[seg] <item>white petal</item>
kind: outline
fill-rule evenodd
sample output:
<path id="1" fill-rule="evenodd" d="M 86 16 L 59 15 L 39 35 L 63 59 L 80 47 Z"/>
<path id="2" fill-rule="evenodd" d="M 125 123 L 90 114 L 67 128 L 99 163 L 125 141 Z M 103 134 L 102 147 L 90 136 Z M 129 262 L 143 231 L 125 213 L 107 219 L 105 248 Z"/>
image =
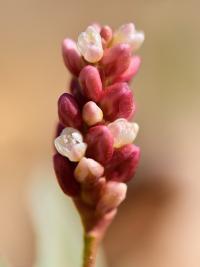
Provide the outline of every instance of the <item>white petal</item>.
<path id="1" fill-rule="evenodd" d="M 60 154 L 66 157 L 71 161 L 75 162 L 80 161 L 80 160 L 85 154 L 85 152 L 87 148 L 87 144 L 83 142 L 83 138 L 81 133 L 77 130 L 73 128 L 69 127 L 66 127 L 61 133 L 61 135 L 56 138 L 54 142 L 57 150 Z"/>
<path id="2" fill-rule="evenodd" d="M 126 119 L 120 118 L 109 124 L 108 123 L 108 128 L 112 134 L 114 138 L 114 147 L 117 148 L 121 147 L 127 144 L 131 144 L 135 139 L 139 130 L 139 127 L 137 123 L 132 123 L 127 121 Z"/>
<path id="3" fill-rule="evenodd" d="M 81 33 L 78 38 L 77 46 L 80 52 L 85 59 L 86 60 L 89 62 L 93 63 L 97 62 L 102 58 L 103 54 L 103 49 L 101 39 L 101 37 L 99 33 L 94 26 L 89 26 L 86 30 L 86 31 Z"/>
<path id="4" fill-rule="evenodd" d="M 133 51 L 135 51 L 140 48 L 144 41 L 145 37 L 144 32 L 140 31 L 136 31 L 134 35 L 132 37 L 132 41 L 131 39 L 130 44 L 131 46 Z"/>
<path id="5" fill-rule="evenodd" d="M 144 32 L 136 30 L 134 25 L 133 23 L 129 23 L 129 24 L 122 25 L 114 34 L 112 45 L 115 45 L 121 43 L 125 43 L 129 44 L 132 48 L 133 51 L 137 50 L 142 44 L 144 42 L 145 36 L 144 37 Z"/>

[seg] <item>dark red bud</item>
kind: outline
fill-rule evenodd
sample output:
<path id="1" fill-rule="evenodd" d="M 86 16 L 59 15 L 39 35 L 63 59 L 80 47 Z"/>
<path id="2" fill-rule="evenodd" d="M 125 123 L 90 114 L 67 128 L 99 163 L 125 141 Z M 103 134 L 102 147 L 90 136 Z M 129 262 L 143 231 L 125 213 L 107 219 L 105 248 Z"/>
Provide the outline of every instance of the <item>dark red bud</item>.
<path id="1" fill-rule="evenodd" d="M 133 95 L 127 83 L 117 83 L 113 85 L 108 87 L 104 89 L 104 94 L 100 103 L 100 106 L 103 111 L 104 115 L 104 118 L 110 121 L 113 121 L 118 118 L 123 118 L 127 119 L 131 117 L 135 111 L 136 108 L 134 100 Z"/>
<path id="2" fill-rule="evenodd" d="M 55 135 L 55 138 L 59 136 L 64 128 L 64 126 L 62 124 L 58 123 L 57 123 Z"/>
<path id="3" fill-rule="evenodd" d="M 74 78 L 71 80 L 70 87 L 70 91 L 74 97 L 79 107 L 82 108 L 83 106 L 87 101 L 86 97 L 82 94 L 81 89 L 80 83 L 79 83 L 78 79 Z"/>
<path id="4" fill-rule="evenodd" d="M 111 82 L 113 83 L 116 82 L 129 82 L 137 73 L 140 67 L 141 63 L 141 58 L 138 56 L 133 56 L 131 59 L 130 63 L 127 69 L 121 74 L 117 76 L 115 76 Z"/>
<path id="5" fill-rule="evenodd" d="M 99 101 L 102 95 L 102 84 L 99 72 L 96 67 L 89 65 L 87 65 L 87 66 L 83 68 L 81 72 L 80 71 L 79 79 L 83 92 L 84 95 L 90 100 L 97 102 Z"/>
<path id="6" fill-rule="evenodd" d="M 73 167 L 69 160 L 66 158 L 57 153 L 53 156 L 54 169 L 59 184 L 64 193 L 72 197 L 74 197 L 78 195 L 80 191 L 80 185 L 75 179 L 73 175 Z"/>
<path id="7" fill-rule="evenodd" d="M 61 95 L 58 101 L 58 113 L 60 121 L 63 125 L 67 127 L 80 128 L 82 124 L 82 119 L 80 111 L 76 101 L 74 97 L 71 95 L 67 93 L 63 93 L 65 94 Z"/>
<path id="8" fill-rule="evenodd" d="M 128 144 L 114 151 L 113 156 L 111 160 L 106 167 L 105 171 L 105 175 L 107 179 L 107 180 L 111 180 L 119 182 L 128 182 L 134 175 L 139 161 L 140 155 L 140 148 L 132 144 Z"/>
<path id="9" fill-rule="evenodd" d="M 106 49 L 104 53 L 104 55 L 101 61 L 101 63 L 103 66 L 105 73 L 106 76 L 114 77 L 121 74 L 122 73 L 127 69 L 130 63 L 131 57 L 131 49 L 129 45 L 127 44 L 120 44 L 110 48 Z"/>
<path id="10" fill-rule="evenodd" d="M 106 163 L 111 159 L 113 152 L 113 144 L 114 140 L 112 135 L 107 127 L 102 125 L 98 125 L 98 126 L 91 127 L 88 131 L 86 135 L 85 142 L 87 143 L 88 147 L 86 153 L 87 157 L 92 158 L 104 165 Z"/>
<path id="11" fill-rule="evenodd" d="M 75 42 L 72 40 L 67 38 L 66 40 L 65 38 L 62 44 L 62 51 L 64 62 L 66 66 L 73 75 L 78 76 L 80 72 L 84 65 L 84 62 L 80 53 L 79 52 Z"/>

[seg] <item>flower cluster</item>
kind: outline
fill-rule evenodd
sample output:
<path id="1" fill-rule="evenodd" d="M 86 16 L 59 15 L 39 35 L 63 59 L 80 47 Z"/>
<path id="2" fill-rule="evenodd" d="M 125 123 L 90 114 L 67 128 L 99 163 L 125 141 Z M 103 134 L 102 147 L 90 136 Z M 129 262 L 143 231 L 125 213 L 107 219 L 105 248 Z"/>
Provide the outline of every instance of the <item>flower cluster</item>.
<path id="1" fill-rule="evenodd" d="M 54 168 L 59 183 L 64 193 L 72 197 L 81 215 L 86 231 L 90 231 L 97 227 L 102 228 L 112 219 L 119 205 L 125 199 L 127 188 L 127 183 L 134 175 L 140 157 L 140 149 L 133 144 L 139 129 L 138 123 L 128 121 L 134 116 L 136 108 L 133 93 L 129 87 L 129 82 L 136 74 L 140 66 L 141 60 L 139 56 L 135 55 L 135 51 L 140 47 L 144 40 L 144 33 L 136 31 L 134 24 L 129 23 L 114 31 L 108 26 L 92 25 L 79 35 L 77 43 L 70 39 L 64 39 L 62 46 L 64 63 L 73 76 L 69 90 L 60 96 L 58 103 L 58 110 L 59 122 L 55 141 L 56 153 L 54 157 Z"/>

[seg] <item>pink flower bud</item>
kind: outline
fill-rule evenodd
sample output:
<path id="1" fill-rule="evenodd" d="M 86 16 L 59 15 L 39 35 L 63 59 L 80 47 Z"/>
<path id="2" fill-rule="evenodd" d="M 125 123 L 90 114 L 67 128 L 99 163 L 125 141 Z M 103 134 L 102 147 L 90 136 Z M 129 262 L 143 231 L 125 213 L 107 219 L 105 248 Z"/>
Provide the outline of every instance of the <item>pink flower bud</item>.
<path id="1" fill-rule="evenodd" d="M 80 191 L 80 187 L 79 183 L 75 180 L 73 173 L 73 166 L 69 161 L 67 158 L 65 158 L 59 154 L 58 153 L 54 155 L 53 160 L 55 173 L 57 177 L 58 182 L 64 193 L 72 197 L 74 197 L 78 195 Z"/>
<path id="2" fill-rule="evenodd" d="M 128 67 L 124 72 L 117 76 L 116 75 L 112 81 L 112 83 L 117 82 L 129 82 L 137 73 L 140 67 L 141 63 L 141 58 L 138 56 L 133 56 L 131 59 L 130 63 Z"/>
<path id="3" fill-rule="evenodd" d="M 112 39 L 112 33 L 113 35 L 112 30 L 109 26 L 103 26 L 101 29 L 101 30 L 100 34 L 103 40 L 104 47 L 105 46 L 107 46 Z"/>
<path id="4" fill-rule="evenodd" d="M 102 66 L 103 64 L 104 71 L 106 76 L 109 76 L 114 77 L 124 72 L 128 67 L 130 63 L 131 57 L 131 49 L 129 45 L 127 44 L 120 44 L 105 50 L 104 55 L 101 61 Z"/>
<path id="5" fill-rule="evenodd" d="M 119 182 L 128 182 L 134 175 L 139 161 L 140 155 L 140 148 L 132 144 L 129 144 L 115 150 L 112 158 L 106 167 L 105 173 L 106 179 L 111 180 Z"/>
<path id="6" fill-rule="evenodd" d="M 61 95 L 58 101 L 58 113 L 60 121 L 64 126 L 68 126 L 76 128 L 80 128 L 82 124 L 82 119 L 80 111 L 78 106 L 73 96 L 67 93 L 65 93 Z"/>
<path id="7" fill-rule="evenodd" d="M 80 53 L 77 48 L 76 44 L 73 40 L 69 39 L 64 39 L 63 43 L 62 44 L 62 51 L 64 62 L 66 66 L 73 75 L 78 76 L 80 72 L 84 65 L 84 62 Z"/>
<path id="8" fill-rule="evenodd" d="M 112 210 L 113 209 L 117 208 L 125 198 L 126 196 L 127 189 L 127 185 L 126 184 L 117 182 L 109 181 L 105 186 L 101 196 L 100 200 L 97 205 L 96 210 L 97 214 L 103 214 Z"/>
<path id="9" fill-rule="evenodd" d="M 91 101 L 90 101 L 86 103 L 83 108 L 82 113 L 83 120 L 87 123 L 87 125 L 91 126 L 96 124 L 102 121 L 103 117 L 103 113 L 101 109 L 97 106 L 95 102 Z"/>
<path id="10" fill-rule="evenodd" d="M 82 70 L 79 76 L 79 80 L 82 87 L 83 93 L 87 98 L 96 102 L 97 102 L 100 100 L 102 93 L 102 84 L 99 72 L 96 67 L 90 66 L 92 65 L 86 65 Z"/>
<path id="11" fill-rule="evenodd" d="M 92 159 L 83 157 L 78 164 L 75 170 L 74 174 L 77 181 L 81 183 L 95 183 L 97 179 L 103 175 L 104 171 L 104 167 L 94 160 Z"/>
<path id="12" fill-rule="evenodd" d="M 114 140 L 112 135 L 106 126 L 100 125 L 92 127 L 91 127 L 88 131 L 86 135 L 85 142 L 87 143 L 88 147 L 86 153 L 87 156 L 94 159 L 104 165 L 106 163 L 111 159 L 113 152 L 113 146 Z"/>
<path id="13" fill-rule="evenodd" d="M 104 90 L 104 94 L 100 103 L 100 106 L 103 112 L 105 119 L 112 121 L 116 120 L 118 118 L 123 118 L 127 119 L 131 117 L 134 113 L 136 108 L 134 100 L 133 95 L 127 83 L 117 83 L 113 85 L 108 87 Z"/>

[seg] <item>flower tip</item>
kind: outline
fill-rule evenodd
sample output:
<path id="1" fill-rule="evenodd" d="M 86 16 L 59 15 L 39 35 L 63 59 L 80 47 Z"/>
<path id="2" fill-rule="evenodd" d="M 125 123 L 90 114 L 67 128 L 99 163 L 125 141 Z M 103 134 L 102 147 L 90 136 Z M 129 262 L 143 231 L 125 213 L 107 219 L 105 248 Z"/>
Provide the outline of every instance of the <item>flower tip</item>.
<path id="1" fill-rule="evenodd" d="M 81 33 L 78 37 L 77 47 L 84 58 L 85 60 L 91 63 L 95 63 L 99 61 L 102 58 L 103 54 L 103 50 L 100 33 L 97 30 L 95 26 L 89 26 L 86 30 L 86 31 Z"/>

